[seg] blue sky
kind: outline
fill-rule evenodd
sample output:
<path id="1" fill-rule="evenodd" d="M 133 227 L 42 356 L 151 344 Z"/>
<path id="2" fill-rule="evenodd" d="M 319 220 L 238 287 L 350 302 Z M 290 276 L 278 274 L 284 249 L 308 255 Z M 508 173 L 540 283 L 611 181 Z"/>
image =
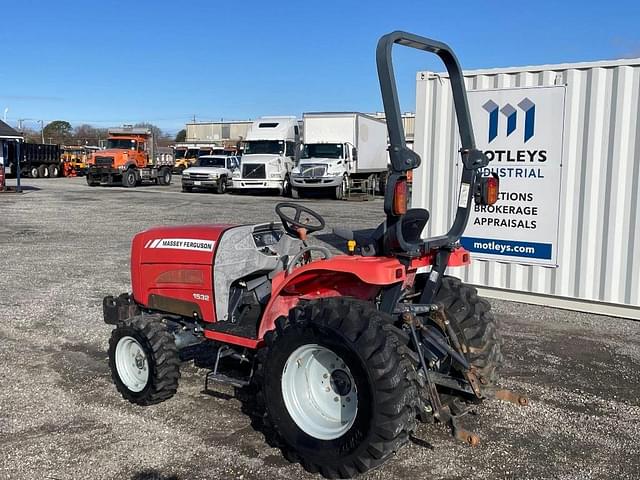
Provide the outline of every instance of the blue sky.
<path id="1" fill-rule="evenodd" d="M 522 2 L 472 1 L 313 1 L 163 1 L 22 1 L 3 4 L 0 19 L 0 49 L 3 66 L 0 70 L 0 117 L 8 106 L 7 118 L 13 125 L 18 118 L 52 120 L 59 119 L 105 127 L 148 120 L 174 133 L 195 115 L 197 120 L 254 118 L 263 114 L 300 114 L 305 111 L 381 111 L 381 104 L 375 68 L 375 48 L 378 37 L 397 28 L 445 41 L 453 47 L 465 69 L 595 60 L 640 56 L 640 2 L 575 0 Z M 441 71 L 440 66 L 425 55 L 396 48 L 396 68 L 403 110 L 414 111 L 415 71 L 427 69 Z M 25 125 L 38 128 L 32 120 Z"/>

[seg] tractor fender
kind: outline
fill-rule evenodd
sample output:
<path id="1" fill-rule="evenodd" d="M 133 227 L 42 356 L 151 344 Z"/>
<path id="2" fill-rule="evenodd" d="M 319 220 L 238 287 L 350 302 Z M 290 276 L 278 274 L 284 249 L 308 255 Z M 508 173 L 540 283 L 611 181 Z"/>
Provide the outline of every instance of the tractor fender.
<path id="1" fill-rule="evenodd" d="M 272 283 L 272 294 L 263 314 L 257 338 L 262 339 L 266 333 L 275 328 L 275 320 L 281 316 L 287 316 L 289 312 L 301 300 L 341 296 L 348 296 L 372 301 L 383 286 L 404 282 L 406 278 L 405 268 L 396 258 L 384 257 L 366 257 L 341 255 L 322 260 L 317 260 L 296 269 L 290 275 L 283 271 L 275 276 Z"/>

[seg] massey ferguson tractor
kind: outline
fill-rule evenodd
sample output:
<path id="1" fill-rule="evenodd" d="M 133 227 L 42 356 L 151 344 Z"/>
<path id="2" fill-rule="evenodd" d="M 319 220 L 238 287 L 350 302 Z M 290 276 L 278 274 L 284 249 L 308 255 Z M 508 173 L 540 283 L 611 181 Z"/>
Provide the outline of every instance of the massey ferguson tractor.
<path id="1" fill-rule="evenodd" d="M 497 388 L 497 372 L 502 360 L 500 334 L 488 302 L 478 297 L 475 289 L 446 274 L 447 268 L 469 265 L 469 254 L 458 243 L 467 223 L 472 201 L 486 205 L 498 200 L 498 178 L 481 176 L 479 172 L 489 161 L 475 145 L 461 69 L 451 49 L 446 44 L 400 31 L 383 36 L 377 47 L 377 64 L 390 141 L 391 170 L 384 199 L 386 217 L 369 238 L 344 229 L 333 232 L 347 240 L 347 254 L 334 255 L 325 247 L 308 244 L 308 235 L 326 227 L 322 215 L 295 203 L 279 203 L 274 210 L 280 220 L 251 225 L 210 224 L 151 228 L 134 236 L 131 254 L 132 293 L 104 299 L 104 321 L 115 326 L 109 344 L 109 365 L 117 389 L 126 400 L 146 407 L 170 399 L 177 391 L 182 361 L 210 366 L 205 381 L 230 384 L 253 395 L 263 410 L 262 420 L 288 459 L 328 478 L 351 477 L 381 465 L 408 441 L 418 422 L 438 421 L 448 426 L 455 437 L 475 447 L 480 438 L 461 427 L 461 418 L 486 398 L 497 398 L 525 405 L 526 398 Z M 446 235 L 424 239 L 420 236 L 430 216 L 426 209 L 407 209 L 407 173 L 420 165 L 421 157 L 406 147 L 390 54 L 395 43 L 438 54 L 449 72 L 461 142 L 462 174 L 455 219 Z"/>

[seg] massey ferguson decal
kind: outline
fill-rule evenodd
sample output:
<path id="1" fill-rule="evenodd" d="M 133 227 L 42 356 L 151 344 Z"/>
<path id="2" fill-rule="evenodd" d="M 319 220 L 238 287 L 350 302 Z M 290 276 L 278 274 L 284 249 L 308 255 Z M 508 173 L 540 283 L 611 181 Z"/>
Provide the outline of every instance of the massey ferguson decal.
<path id="1" fill-rule="evenodd" d="M 201 251 L 212 252 L 214 248 L 215 243 L 214 241 L 198 239 L 174 238 L 165 238 L 161 239 L 155 239 L 149 240 L 145 246 L 145 248 L 175 249 L 184 250 Z"/>

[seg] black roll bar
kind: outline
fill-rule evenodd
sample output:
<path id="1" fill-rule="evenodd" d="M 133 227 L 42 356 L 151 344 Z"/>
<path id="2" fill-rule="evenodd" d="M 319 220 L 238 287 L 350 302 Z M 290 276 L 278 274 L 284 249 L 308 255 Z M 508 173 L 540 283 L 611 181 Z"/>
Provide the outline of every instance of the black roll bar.
<path id="1" fill-rule="evenodd" d="M 397 44 L 436 54 L 443 62 L 449 75 L 461 142 L 461 152 L 463 168 L 460 193 L 467 196 L 460 199 L 453 224 L 447 234 L 427 239 L 419 243 L 409 244 L 403 241 L 401 246 L 405 251 L 431 250 L 455 244 L 463 233 L 469 218 L 471 203 L 479 177 L 478 169 L 488 165 L 488 159 L 482 152 L 476 149 L 474 136 L 467 99 L 462 70 L 455 55 L 449 46 L 441 42 L 401 31 L 396 31 L 385 35 L 379 40 L 376 53 L 377 67 L 390 144 L 389 150 L 391 163 L 391 172 L 385 193 L 385 212 L 387 216 L 387 228 L 392 228 L 398 223 L 399 217 L 393 213 L 393 199 L 396 182 L 405 176 L 407 171 L 417 168 L 421 162 L 420 156 L 405 146 L 405 137 L 397 91 L 392 59 L 392 46 Z"/>

